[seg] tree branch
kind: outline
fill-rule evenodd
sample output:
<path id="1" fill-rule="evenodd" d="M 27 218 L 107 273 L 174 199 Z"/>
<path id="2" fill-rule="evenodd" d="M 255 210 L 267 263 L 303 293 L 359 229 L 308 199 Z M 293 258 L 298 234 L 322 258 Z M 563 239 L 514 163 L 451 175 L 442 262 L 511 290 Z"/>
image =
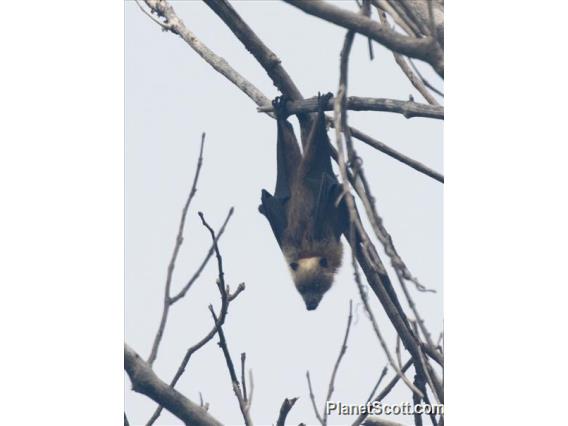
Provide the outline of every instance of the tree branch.
<path id="1" fill-rule="evenodd" d="M 186 27 L 184 23 L 176 14 L 172 6 L 165 0 L 144 0 L 147 6 L 160 17 L 164 19 L 167 29 L 173 33 L 178 35 L 197 53 L 218 72 L 224 76 L 254 101 L 259 105 L 267 104 L 270 100 L 253 84 L 244 78 L 229 65 L 225 59 L 217 55 L 205 45 Z"/>
<path id="2" fill-rule="evenodd" d="M 309 14 L 331 22 L 350 30 L 360 33 L 376 41 L 392 51 L 411 57 L 423 60 L 431 65 L 439 75 L 443 77 L 444 73 L 444 64 L 443 53 L 438 47 L 435 39 L 431 37 L 419 38 L 414 38 L 402 35 L 393 31 L 389 28 L 359 14 L 342 9 L 324 1 L 314 0 L 283 0 L 286 2 L 300 9 Z"/>
<path id="3" fill-rule="evenodd" d="M 332 372 L 328 388 L 326 399 L 323 404 L 326 404 L 330 400 L 334 390 L 335 379 L 342 359 L 346 352 L 347 348 L 347 343 L 351 327 L 352 321 L 352 302 L 350 299 L 349 304 L 349 311 L 346 329 L 344 337 L 340 351 Z M 324 405 L 323 416 L 323 424 L 327 426 L 327 419 L 328 413 Z"/>
<path id="4" fill-rule="evenodd" d="M 183 236 L 186 219 L 189 207 L 197 190 L 197 184 L 203 161 L 203 151 L 205 139 L 205 133 L 202 133 L 200 149 L 195 173 L 192 185 L 186 202 L 183 208 L 173 252 L 167 270 L 167 276 L 166 280 L 163 304 L 163 311 L 159 327 L 154 340 L 148 362 L 151 368 L 156 358 L 158 350 L 168 318 L 169 309 L 172 304 L 170 297 L 171 285 L 176 262 L 179 251 L 183 242 Z"/>
<path id="5" fill-rule="evenodd" d="M 212 306 L 210 304 L 209 308 L 217 328 L 217 333 L 219 337 L 218 345 L 221 348 L 225 358 L 231 380 L 234 393 L 236 397 L 246 426 L 252 426 L 252 422 L 249 415 L 246 402 L 243 396 L 230 353 L 226 341 L 222 327 L 218 324 L 219 322 Z"/>
<path id="6" fill-rule="evenodd" d="M 230 294 L 227 287 L 225 287 L 222 265 L 222 261 L 219 254 L 217 257 L 218 262 L 219 276 L 216 283 L 221 296 L 221 307 L 218 322 L 201 340 L 188 349 L 170 384 L 173 389 L 183 374 L 192 355 L 196 352 L 213 338 L 217 332 L 217 326 L 223 324 L 227 315 L 230 302 L 236 298 L 245 288 L 245 284 L 241 282 L 234 294 Z M 151 426 L 159 417 L 163 408 L 160 404 L 156 409 L 151 417 L 146 424 L 146 426 Z M 214 250 L 218 254 L 218 248 L 217 244 L 218 238 L 212 229 L 208 228 L 212 236 Z M 231 207 L 230 213 L 233 209 Z"/>
<path id="7" fill-rule="evenodd" d="M 411 101 L 403 101 L 391 99 L 350 96 L 346 98 L 345 107 L 347 110 L 360 111 L 378 111 L 396 113 L 400 114 L 407 118 L 420 117 L 438 119 L 444 119 L 444 107 L 439 105 L 431 105 L 418 103 Z M 309 99 L 294 101 L 290 101 L 286 103 L 286 111 L 291 114 L 295 114 L 311 112 L 316 112 L 318 108 L 317 96 Z M 257 108 L 258 112 L 273 112 L 274 109 L 271 103 Z M 333 106 L 335 101 L 332 97 L 328 102 L 324 109 L 327 111 L 333 111 Z"/>
<path id="8" fill-rule="evenodd" d="M 350 191 L 346 157 L 343 144 L 343 133 L 347 125 L 346 113 L 344 108 L 347 90 L 348 60 L 355 33 L 348 30 L 340 55 L 340 81 L 334 105 L 335 128 L 339 167 L 345 200 L 349 214 L 351 226 L 347 237 L 352 249 L 352 262 L 356 281 L 361 298 L 376 335 L 385 353 L 389 362 L 412 391 L 422 395 L 421 391 L 414 386 L 401 372 L 395 363 L 384 338 L 375 320 L 360 279 L 356 259 L 360 263 L 367 260 L 368 253 L 372 246 L 362 224 L 356 208 L 354 199 Z M 390 309 L 394 309 L 399 319 L 404 318 L 403 322 L 407 322 L 402 309 L 397 299 L 385 269 L 377 255 L 373 260 L 372 270 L 382 272 L 385 278 L 381 286 L 383 291 L 387 285 L 390 292 L 385 299 L 379 298 L 388 315 Z M 398 333 L 405 332 L 407 340 L 415 345 L 414 339 L 407 325 L 400 330 L 391 318 Z M 351 143 L 349 133 L 345 132 L 348 147 Z M 397 305 L 393 306 L 396 299 Z M 362 246 L 362 250 L 358 249 Z"/>
<path id="9" fill-rule="evenodd" d="M 398 152 L 382 142 L 379 141 L 353 127 L 349 127 L 349 131 L 352 137 L 354 137 L 374 148 L 423 174 L 432 178 L 444 184 L 444 176 L 436 171 L 421 163 L 407 156 Z M 330 117 L 327 121 L 333 121 Z"/>
<path id="10" fill-rule="evenodd" d="M 148 363 L 141 358 L 135 351 L 125 344 L 124 351 L 124 367 L 131 380 L 133 390 L 147 396 L 165 408 L 181 420 L 187 425 L 222 426 L 222 423 L 215 418 L 197 404 L 191 401 L 157 377 Z"/>
<path id="11" fill-rule="evenodd" d="M 222 58 L 217 55 L 201 42 L 186 28 L 184 23 L 176 15 L 172 7 L 168 4 L 166 0 L 145 0 L 146 3 L 157 15 L 165 17 L 173 28 L 172 32 L 179 35 L 194 50 L 207 62 L 216 70 L 223 75 L 242 91 L 260 107 L 270 104 L 270 100 L 251 83 L 235 70 Z M 443 176 L 417 161 L 410 158 L 379 141 L 354 128 L 350 127 L 351 135 L 376 149 L 422 173 L 443 183 Z M 294 99 L 294 95 L 293 91 L 282 92 L 289 98 Z M 273 80 L 275 85 L 279 87 L 285 87 L 283 82 Z M 252 38 L 254 33 L 247 27 L 251 31 L 241 37 Z M 333 127 L 333 119 L 326 117 L 326 119 Z M 310 126 L 301 126 L 303 132 Z"/>
<path id="12" fill-rule="evenodd" d="M 400 375 L 395 375 L 393 378 L 377 396 L 373 400 L 373 402 L 379 402 L 383 400 L 390 392 L 395 386 L 398 382 L 400 378 Z M 366 418 L 367 418 L 368 414 L 360 414 L 352 424 L 352 426 L 357 426 L 361 425 Z M 409 359 L 402 368 L 400 372 L 405 373 L 412 364 L 412 359 Z"/>
<path id="13" fill-rule="evenodd" d="M 309 395 L 315 415 L 318 420 L 322 426 L 324 426 L 324 422 L 322 417 L 321 416 L 317 407 L 317 404 L 315 400 L 315 395 L 314 395 L 311 381 L 309 371 L 307 371 L 306 374 L 307 381 L 308 383 Z"/>
<path id="14" fill-rule="evenodd" d="M 381 383 L 385 376 L 386 376 L 388 369 L 388 368 L 386 365 L 382 370 L 380 375 L 368 398 L 367 399 L 366 403 L 370 402 Z"/>
<path id="15" fill-rule="evenodd" d="M 292 399 L 285 398 L 280 409 L 279 416 L 276 423 L 276 426 L 285 426 L 286 417 L 298 399 L 298 397 L 294 397 L 296 398 L 290 398 Z"/>

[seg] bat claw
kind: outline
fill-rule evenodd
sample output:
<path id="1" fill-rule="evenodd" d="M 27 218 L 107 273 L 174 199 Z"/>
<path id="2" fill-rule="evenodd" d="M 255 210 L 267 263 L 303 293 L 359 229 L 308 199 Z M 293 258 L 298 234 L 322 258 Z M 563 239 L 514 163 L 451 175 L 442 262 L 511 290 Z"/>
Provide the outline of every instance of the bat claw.
<path id="1" fill-rule="evenodd" d="M 329 101 L 333 96 L 334 95 L 330 92 L 326 93 L 327 94 L 322 94 L 318 91 L 318 107 L 320 112 L 321 112 L 325 111 L 329 102 Z"/>
<path id="2" fill-rule="evenodd" d="M 274 109 L 274 111 L 277 117 L 284 119 L 289 115 L 286 108 L 286 103 L 288 102 L 289 98 L 283 95 L 277 97 L 272 101 L 272 105 Z"/>

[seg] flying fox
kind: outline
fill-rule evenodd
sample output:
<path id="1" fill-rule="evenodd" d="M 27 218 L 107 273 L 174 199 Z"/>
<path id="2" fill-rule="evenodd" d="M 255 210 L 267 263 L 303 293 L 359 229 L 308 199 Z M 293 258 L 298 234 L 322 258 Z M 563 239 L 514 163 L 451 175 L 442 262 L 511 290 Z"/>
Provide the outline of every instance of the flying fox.
<path id="1" fill-rule="evenodd" d="M 343 250 L 340 237 L 348 225 L 348 215 L 345 204 L 341 197 L 343 190 L 332 169 L 330 144 L 326 129 L 324 110 L 333 94 L 329 93 L 324 95 L 318 94 L 318 111 L 307 138 L 302 155 L 291 124 L 287 120 L 286 97 L 278 97 L 272 102 L 277 122 L 277 177 L 274 195 L 263 189 L 261 195 L 261 204 L 258 209 L 267 219 L 287 263 L 296 288 L 304 300 L 307 310 L 315 310 L 325 294 L 331 287 L 336 273 L 341 264 Z"/>

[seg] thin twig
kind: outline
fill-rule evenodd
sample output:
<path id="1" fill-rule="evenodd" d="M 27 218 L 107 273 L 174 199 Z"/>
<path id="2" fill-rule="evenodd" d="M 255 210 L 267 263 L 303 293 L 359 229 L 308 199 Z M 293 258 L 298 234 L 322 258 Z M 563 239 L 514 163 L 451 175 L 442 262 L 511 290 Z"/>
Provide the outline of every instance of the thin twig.
<path id="1" fill-rule="evenodd" d="M 349 302 L 349 312 L 348 316 L 346 329 L 343 341 L 340 349 L 339 354 L 333 369 L 328 388 L 326 399 L 324 403 L 325 404 L 331 399 L 334 389 L 335 380 L 341 361 L 345 354 L 347 349 L 347 343 L 351 327 L 353 315 L 352 314 L 352 299 Z M 326 410 L 324 405 L 323 414 L 323 424 L 327 426 L 327 420 L 328 410 Z"/>
<path id="2" fill-rule="evenodd" d="M 298 397 L 294 397 L 296 398 L 285 398 L 281 406 L 278 418 L 276 422 L 276 426 L 285 426 L 286 417 L 298 399 Z"/>
<path id="3" fill-rule="evenodd" d="M 380 375 L 369 396 L 366 401 L 366 403 L 369 403 L 386 375 L 388 370 L 388 368 L 385 364 L 385 366 L 382 370 Z"/>
<path id="4" fill-rule="evenodd" d="M 375 333 L 387 357 L 389 363 L 393 368 L 397 374 L 413 392 L 419 394 L 422 398 L 422 392 L 412 384 L 408 378 L 404 374 L 403 369 L 398 367 L 393 358 L 389 350 L 385 340 L 381 333 L 376 320 L 372 312 L 361 282 L 355 257 L 353 255 L 353 264 L 355 279 L 364 306 Z"/>
<path id="5" fill-rule="evenodd" d="M 178 35 L 197 53 L 210 65 L 218 72 L 224 76 L 260 106 L 270 101 L 256 86 L 246 79 L 231 67 L 224 58 L 217 55 L 205 45 L 187 28 L 182 20 L 177 16 L 175 11 L 171 5 L 165 0 L 144 0 L 148 7 L 159 17 L 163 17 L 168 27 L 171 32 Z"/>
<path id="6" fill-rule="evenodd" d="M 402 288 L 405 295 L 407 301 L 416 319 L 418 326 L 422 333 L 428 345 L 434 347 L 430 332 L 426 327 L 424 320 L 419 313 L 415 303 L 406 285 L 405 280 L 403 273 L 400 269 L 397 269 L 396 272 L 399 282 Z"/>
<path id="7" fill-rule="evenodd" d="M 152 366 L 157 357 L 159 346 L 162 339 L 165 327 L 167 322 L 169 310 L 172 303 L 170 297 L 171 284 L 177 258 L 181 247 L 183 243 L 183 236 L 186 218 L 190 204 L 194 197 L 197 190 L 197 184 L 202 166 L 203 160 L 203 151 L 205 140 L 205 133 L 202 133 L 199 155 L 192 185 L 187 199 L 183 208 L 173 251 L 167 270 L 167 275 L 164 293 L 162 316 L 158 330 L 155 336 L 151 351 L 148 360 L 149 365 Z"/>
<path id="8" fill-rule="evenodd" d="M 400 18 L 407 26 L 411 28 L 413 33 L 416 38 L 420 38 L 424 35 L 420 27 L 412 18 L 407 12 L 405 8 L 402 6 L 398 0 L 394 1 L 390 0 L 385 0 L 387 1 L 379 3 L 386 9 L 385 5 L 383 3 L 387 3 L 391 9 L 395 11 Z"/>
<path id="9" fill-rule="evenodd" d="M 254 391 L 254 383 L 252 369 L 249 369 L 248 374 L 249 372 L 249 378 L 248 376 L 249 382 L 249 392 L 248 399 L 246 403 L 247 414 L 250 410 L 253 401 Z"/>
<path id="10" fill-rule="evenodd" d="M 251 426 L 252 422 L 249 416 L 240 386 L 226 340 L 221 326 L 217 325 L 219 321 L 211 304 L 209 307 L 212 316 L 217 327 L 217 333 L 219 337 L 218 345 L 222 350 L 228 369 L 232 384 L 233 390 L 235 394 L 246 426 Z"/>
<path id="11" fill-rule="evenodd" d="M 324 423 L 323 419 L 320 414 L 318 409 L 317 406 L 314 394 L 310 377 L 309 371 L 307 371 L 306 374 L 307 381 L 308 383 L 309 395 L 315 415 L 318 420 L 322 426 L 324 425 Z"/>
<path id="12" fill-rule="evenodd" d="M 401 370 L 402 367 L 402 361 L 400 347 L 401 346 L 400 343 L 401 343 L 400 336 L 397 335 L 396 343 L 395 348 L 395 352 L 397 359 L 398 365 Z"/>
<path id="13" fill-rule="evenodd" d="M 385 11 L 400 28 L 410 36 L 417 37 L 417 32 L 406 22 L 405 22 L 397 11 L 391 7 L 389 3 L 385 0 L 371 0 L 371 1 L 378 11 Z"/>
<path id="14" fill-rule="evenodd" d="M 170 29 L 169 25 L 165 24 L 166 23 L 160 21 L 153 16 L 145 9 L 143 7 L 139 0 L 135 0 L 142 12 L 154 22 L 160 26 L 165 31 L 170 30 Z"/>
<path id="15" fill-rule="evenodd" d="M 242 392 L 245 403 L 247 403 L 248 399 L 247 394 L 247 390 L 245 376 L 245 371 L 246 353 L 244 352 L 242 353 L 241 354 L 241 374 Z"/>
<path id="16" fill-rule="evenodd" d="M 412 84 L 430 105 L 439 105 L 439 102 L 429 93 L 424 84 L 422 80 L 413 72 L 411 68 L 406 61 L 405 57 L 395 52 L 392 52 L 396 62 Z M 383 25 L 388 25 L 388 24 L 385 12 L 379 9 L 379 19 Z"/>
<path id="17" fill-rule="evenodd" d="M 220 322 L 214 311 L 213 306 L 209 304 L 209 309 L 212 315 L 219 339 L 219 345 L 223 351 L 229 372 L 234 392 L 237 398 L 243 417 L 246 426 L 251 426 L 252 424 L 246 406 L 233 363 Z M 227 306 L 229 302 L 229 293 L 225 283 L 222 257 L 216 241 L 215 232 L 207 222 L 202 212 L 198 212 L 198 214 L 201 219 L 202 223 L 208 230 L 214 243 L 214 248 L 218 266 L 218 277 L 217 281 L 220 292 L 221 290 L 222 299 L 226 301 Z"/>
<path id="18" fill-rule="evenodd" d="M 409 59 L 409 62 L 415 73 L 417 74 L 424 84 L 424 85 L 435 93 L 442 97 L 444 97 L 444 93 L 432 85 L 429 81 L 425 79 L 419 70 L 411 59 Z"/>
<path id="19" fill-rule="evenodd" d="M 393 149 L 384 143 L 370 136 L 355 128 L 350 126 L 349 129 L 351 136 L 380 151 L 389 156 L 421 173 L 434 179 L 439 182 L 444 183 L 444 176 L 440 173 L 417 161 Z M 333 118 L 325 118 L 329 122 L 333 122 Z"/>
<path id="20" fill-rule="evenodd" d="M 342 138 L 343 130 L 347 122 L 344 108 L 343 107 L 346 96 L 347 85 L 348 60 L 354 36 L 354 31 L 348 31 L 346 35 L 343 47 L 340 56 L 340 80 L 334 107 L 335 119 L 336 142 L 338 151 L 341 178 L 344 192 L 347 196 L 345 198 L 351 220 L 352 227 L 356 227 L 357 233 L 364 236 L 364 231 L 357 214 L 353 198 L 349 191 L 349 182 Z M 371 322 L 376 335 L 386 355 L 389 362 L 397 373 L 402 376 L 403 380 L 411 390 L 421 395 L 421 391 L 414 386 L 401 372 L 395 362 L 381 333 L 375 320 L 367 299 L 367 297 L 360 279 L 355 255 L 357 246 L 355 239 L 355 228 L 351 232 L 352 260 L 356 282 L 366 311 Z"/>
<path id="21" fill-rule="evenodd" d="M 439 75 L 444 76 L 444 65 L 443 52 L 436 48 L 435 41 L 432 37 L 415 38 L 402 35 L 364 16 L 338 7 L 328 2 L 305 0 L 283 0 L 286 2 L 300 9 L 309 14 L 343 27 L 351 31 L 359 33 L 371 38 L 391 50 L 412 57 L 423 60 L 431 65 Z"/>
<path id="22" fill-rule="evenodd" d="M 214 251 L 217 256 L 219 276 L 216 283 L 221 296 L 221 306 L 218 324 L 215 324 L 211 330 L 198 342 L 188 349 L 170 384 L 173 389 L 185 371 L 191 357 L 196 352 L 213 338 L 217 332 L 217 326 L 223 325 L 227 315 L 230 302 L 236 298 L 245 288 L 245 284 L 241 283 L 232 295 L 229 292 L 227 287 L 225 286 L 222 259 L 220 255 L 217 242 L 219 238 L 207 223 L 206 226 L 210 233 L 212 238 Z M 146 426 L 151 426 L 159 417 L 164 407 L 158 406 L 151 417 L 146 424 Z M 203 215 L 200 211 L 199 214 L 205 224 Z M 231 206 L 230 213 L 233 209 Z"/>
<path id="23" fill-rule="evenodd" d="M 186 284 L 176 295 L 170 298 L 170 300 L 172 305 L 185 296 L 187 292 L 196 281 L 205 268 L 212 256 L 214 252 L 214 245 L 213 242 L 205 257 L 200 265 Z M 234 208 L 231 208 L 228 213 L 223 223 L 219 229 L 216 234 L 216 241 L 219 241 L 225 230 L 228 223 L 234 212 Z"/>
<path id="24" fill-rule="evenodd" d="M 373 400 L 373 402 L 379 402 L 383 400 L 390 392 L 395 386 L 398 382 L 401 376 L 397 374 L 391 380 L 385 387 Z M 366 418 L 367 418 L 368 414 L 364 413 L 359 415 L 356 419 L 352 424 L 352 426 L 357 426 L 361 425 Z M 402 368 L 400 372 L 405 373 L 412 364 L 412 359 L 409 359 Z"/>

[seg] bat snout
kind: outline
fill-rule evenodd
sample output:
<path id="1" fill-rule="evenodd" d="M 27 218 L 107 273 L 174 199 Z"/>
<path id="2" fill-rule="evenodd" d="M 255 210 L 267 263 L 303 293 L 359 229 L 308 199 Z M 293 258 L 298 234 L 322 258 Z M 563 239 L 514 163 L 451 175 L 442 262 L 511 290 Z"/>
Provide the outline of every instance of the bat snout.
<path id="1" fill-rule="evenodd" d="M 305 295 L 303 296 L 307 311 L 312 311 L 316 309 L 318 306 L 321 300 L 321 296 L 319 295 Z"/>
<path id="2" fill-rule="evenodd" d="M 288 259 L 290 268 L 296 288 L 300 293 L 308 311 L 313 311 L 319 306 L 324 294 L 328 291 L 332 284 L 333 280 L 333 273 L 325 257 L 319 256 L 296 259 Z"/>
<path id="3" fill-rule="evenodd" d="M 318 303 L 316 302 L 308 302 L 306 305 L 307 310 L 310 311 L 315 310 L 317 307 Z"/>

